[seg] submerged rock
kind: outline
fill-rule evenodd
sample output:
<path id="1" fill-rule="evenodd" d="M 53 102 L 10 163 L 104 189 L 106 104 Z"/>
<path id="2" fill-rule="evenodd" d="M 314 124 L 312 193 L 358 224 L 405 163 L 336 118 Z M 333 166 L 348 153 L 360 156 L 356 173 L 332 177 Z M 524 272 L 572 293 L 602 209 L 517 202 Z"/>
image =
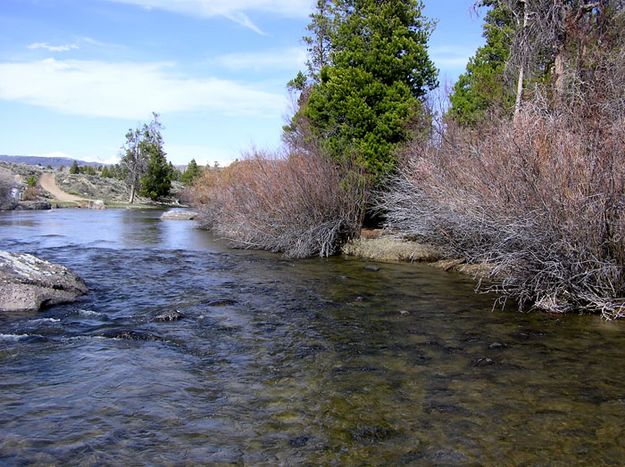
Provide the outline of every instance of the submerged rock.
<path id="1" fill-rule="evenodd" d="M 168 310 L 155 316 L 154 320 L 158 322 L 170 322 L 179 320 L 183 318 L 184 318 L 184 314 L 183 314 L 177 310 Z"/>
<path id="2" fill-rule="evenodd" d="M 98 336 L 113 339 L 118 339 L 138 341 L 163 341 L 164 339 L 157 335 L 145 331 L 137 330 L 124 329 L 120 330 L 108 330 L 100 334 Z"/>
<path id="3" fill-rule="evenodd" d="M 488 347 L 489 349 L 494 350 L 498 350 L 503 349 L 507 347 L 507 345 L 499 342 L 492 342 Z"/>
<path id="4" fill-rule="evenodd" d="M 0 251 L 0 311 L 37 311 L 42 307 L 61 303 L 72 302 L 89 291 L 82 279 L 63 266 L 49 262 L 28 254 Z"/>
<path id="5" fill-rule="evenodd" d="M 294 438 L 289 439 L 288 444 L 292 447 L 299 448 L 303 447 L 309 442 L 310 438 L 311 437 L 307 436 L 303 435 L 304 436 L 298 436 Z"/>
<path id="6" fill-rule="evenodd" d="M 232 306 L 237 304 L 238 302 L 235 300 L 225 298 L 227 299 L 218 299 L 210 301 L 206 304 L 207 306 L 212 307 L 219 307 Z"/>
<path id="7" fill-rule="evenodd" d="M 379 266 L 373 265 L 367 265 L 363 268 L 367 271 L 372 272 L 376 272 L 380 271 L 381 268 Z"/>
<path id="8" fill-rule="evenodd" d="M 482 357 L 480 358 L 474 359 L 472 362 L 472 366 L 475 367 L 481 367 L 490 366 L 495 364 L 495 361 L 490 358 L 486 357 Z"/>

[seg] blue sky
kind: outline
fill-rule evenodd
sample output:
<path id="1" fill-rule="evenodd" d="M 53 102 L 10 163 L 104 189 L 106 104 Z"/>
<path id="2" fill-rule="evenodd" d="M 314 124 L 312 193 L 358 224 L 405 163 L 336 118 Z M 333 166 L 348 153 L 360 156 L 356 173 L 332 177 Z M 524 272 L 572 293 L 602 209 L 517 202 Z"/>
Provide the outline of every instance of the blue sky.
<path id="1" fill-rule="evenodd" d="M 153 110 L 161 114 L 168 158 L 177 164 L 186 164 L 192 157 L 202 164 L 217 161 L 224 166 L 252 145 L 270 150 L 279 147 L 281 128 L 291 107 L 285 85 L 305 65 L 305 50 L 301 41 L 313 4 L 312 0 L 2 0 L 0 4 L 0 154 L 63 155 L 92 161 L 115 162 L 127 129 L 149 120 Z M 430 54 L 440 71 L 440 83 L 453 82 L 464 69 L 467 59 L 482 42 L 480 18 L 472 11 L 473 0 L 426 0 L 426 15 L 439 23 L 430 41 Z"/>

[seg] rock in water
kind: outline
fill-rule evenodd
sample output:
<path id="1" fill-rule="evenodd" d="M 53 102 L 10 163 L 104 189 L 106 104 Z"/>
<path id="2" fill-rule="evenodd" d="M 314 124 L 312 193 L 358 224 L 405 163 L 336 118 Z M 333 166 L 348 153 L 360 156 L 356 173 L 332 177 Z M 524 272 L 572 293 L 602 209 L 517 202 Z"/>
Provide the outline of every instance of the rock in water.
<path id="1" fill-rule="evenodd" d="M 184 316 L 180 311 L 176 310 L 169 310 L 164 312 L 157 315 L 154 319 L 155 321 L 160 322 L 170 322 L 179 320 L 183 318 L 184 318 Z"/>
<path id="2" fill-rule="evenodd" d="M 72 302 L 89 291 L 82 279 L 74 274 L 66 267 L 48 262 L 29 254 L 0 251 L 0 312 L 11 311 L 37 311 L 42 307 L 61 303 Z"/>
<path id="3" fill-rule="evenodd" d="M 102 210 L 106 209 L 106 207 L 104 201 L 100 200 L 94 200 L 89 203 L 89 208 L 91 209 L 98 210 Z"/>
<path id="4" fill-rule="evenodd" d="M 189 210 L 180 210 L 175 209 L 164 212 L 161 216 L 161 220 L 194 220 L 198 216 L 197 212 Z"/>

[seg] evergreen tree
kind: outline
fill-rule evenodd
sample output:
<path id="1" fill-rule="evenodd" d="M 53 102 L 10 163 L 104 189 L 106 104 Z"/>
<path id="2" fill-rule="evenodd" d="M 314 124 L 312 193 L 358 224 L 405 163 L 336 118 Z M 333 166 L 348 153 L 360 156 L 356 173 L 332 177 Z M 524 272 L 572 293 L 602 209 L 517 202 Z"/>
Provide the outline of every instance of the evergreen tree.
<path id="1" fill-rule="evenodd" d="M 142 128 L 130 129 L 126 135 L 126 142 L 122 149 L 124 154 L 122 158 L 120 171 L 125 177 L 130 190 L 130 197 L 129 202 L 133 203 L 137 192 L 154 200 L 160 197 L 168 195 L 171 187 L 171 172 L 163 148 L 163 139 L 161 133 L 162 125 L 159 120 L 159 115 L 153 112 L 153 120 L 148 124 L 143 124 Z"/>
<path id="2" fill-rule="evenodd" d="M 165 196 L 169 195 L 171 188 L 171 181 L 172 173 L 164 152 L 160 150 L 151 149 L 149 153 L 149 157 L 146 174 L 141 179 L 141 195 L 148 197 L 152 200 L 156 200 Z"/>
<path id="3" fill-rule="evenodd" d="M 78 165 L 77 161 L 74 160 L 69 170 L 69 173 L 72 174 L 78 174 L 80 173 L 80 169 Z"/>
<path id="4" fill-rule="evenodd" d="M 91 166 L 85 166 L 81 169 L 81 173 L 88 175 L 94 176 L 97 175 L 95 168 Z"/>
<path id="5" fill-rule="evenodd" d="M 411 137 L 410 127 L 424 114 L 423 98 L 427 91 L 437 86 L 437 71 L 427 53 L 427 43 L 433 24 L 422 16 L 423 3 L 419 0 L 335 0 L 326 2 L 319 1 L 309 29 L 319 37 L 309 42 L 309 76 L 313 84 L 302 93 L 306 98 L 300 100 L 301 108 L 285 131 L 296 131 L 303 117 L 310 126 L 310 133 L 333 158 L 340 160 L 353 157 L 378 182 L 396 166 L 396 149 Z M 329 50 L 328 57 L 311 55 L 310 44 L 328 44 L 323 50 Z"/>
<path id="6" fill-rule="evenodd" d="M 190 185 L 194 181 L 196 177 L 200 175 L 200 170 L 194 158 L 189 163 L 181 177 L 181 181 L 186 185 Z"/>
<path id="7" fill-rule="evenodd" d="M 485 45 L 479 48 L 469 62 L 465 73 L 461 75 L 455 84 L 450 99 L 451 106 L 447 114 L 463 125 L 473 125 L 479 122 L 484 115 L 486 111 L 495 107 L 511 112 L 514 105 L 514 90 L 510 80 L 506 76 L 506 65 L 510 55 L 510 50 L 514 33 L 514 26 L 512 13 L 504 4 L 498 4 L 496 0 L 483 0 L 479 6 L 491 8 L 485 16 L 483 36 L 487 39 Z"/>
<path id="8" fill-rule="evenodd" d="M 171 163 L 173 162 L 169 161 L 169 166 L 171 174 L 171 180 L 174 181 L 181 181 L 182 176 L 182 172 Z"/>
<path id="9" fill-rule="evenodd" d="M 477 5 L 490 8 L 485 18 L 484 33 L 486 44 L 478 50 L 457 82 L 450 97 L 451 107 L 448 114 L 463 125 L 472 125 L 480 121 L 488 109 L 499 107 L 511 113 L 518 113 L 522 104 L 525 90 L 543 84 L 553 85 L 552 89 L 556 105 L 569 92 L 574 97 L 583 93 L 583 84 L 589 82 L 597 64 L 593 62 L 603 49 L 613 48 L 622 41 L 622 20 L 625 7 L 622 0 L 483 0 Z"/>
<path id="10" fill-rule="evenodd" d="M 162 125 L 158 118 L 158 114 L 155 113 L 153 118 L 149 125 L 143 125 L 142 136 L 141 142 L 139 143 L 140 149 L 147 159 L 146 169 L 141 179 L 141 194 L 153 200 L 169 195 L 171 188 L 171 171 L 163 147 L 163 138 L 161 134 Z"/>
<path id="11" fill-rule="evenodd" d="M 163 139 L 161 133 L 162 126 L 158 118 L 158 114 L 154 114 L 152 122 L 148 125 L 144 125 L 142 139 L 140 143 L 140 150 L 147 158 L 146 170 L 140 180 L 141 186 L 141 194 L 153 200 L 169 195 L 171 188 L 171 170 L 163 148 Z"/>
<path id="12" fill-rule="evenodd" d="M 307 27 L 307 29 L 311 34 L 302 38 L 307 46 L 308 55 L 307 66 L 309 76 L 314 82 L 318 82 L 321 70 L 326 66 L 330 64 L 330 56 L 332 48 L 332 37 L 334 22 L 334 17 L 336 10 L 331 0 L 317 0 L 315 12 L 310 15 L 311 21 Z M 300 73 L 296 79 L 300 79 L 304 76 Z"/>

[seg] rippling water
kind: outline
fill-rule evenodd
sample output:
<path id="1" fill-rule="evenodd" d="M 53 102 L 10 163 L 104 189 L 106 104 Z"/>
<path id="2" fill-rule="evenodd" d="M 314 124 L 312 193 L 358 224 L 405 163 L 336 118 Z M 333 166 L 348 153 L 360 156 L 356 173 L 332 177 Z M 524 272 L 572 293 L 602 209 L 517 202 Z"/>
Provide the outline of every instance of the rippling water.
<path id="1" fill-rule="evenodd" d="M 200 463 L 309 464 L 621 464 L 625 458 L 625 328 L 622 323 L 606 323 L 595 317 L 565 317 L 492 310 L 492 298 L 474 294 L 470 279 L 418 265 L 381 265 L 380 272 L 365 271 L 363 262 L 341 258 L 289 261 L 275 255 L 231 250 L 187 221 L 159 221 L 159 211 L 57 211 L 0 213 L 0 249 L 29 252 L 70 267 L 87 281 L 91 293 L 82 301 L 34 313 L 0 316 L 0 464 L 196 464 Z M 185 316 L 180 321 L 160 322 L 156 317 L 176 310 Z"/>

